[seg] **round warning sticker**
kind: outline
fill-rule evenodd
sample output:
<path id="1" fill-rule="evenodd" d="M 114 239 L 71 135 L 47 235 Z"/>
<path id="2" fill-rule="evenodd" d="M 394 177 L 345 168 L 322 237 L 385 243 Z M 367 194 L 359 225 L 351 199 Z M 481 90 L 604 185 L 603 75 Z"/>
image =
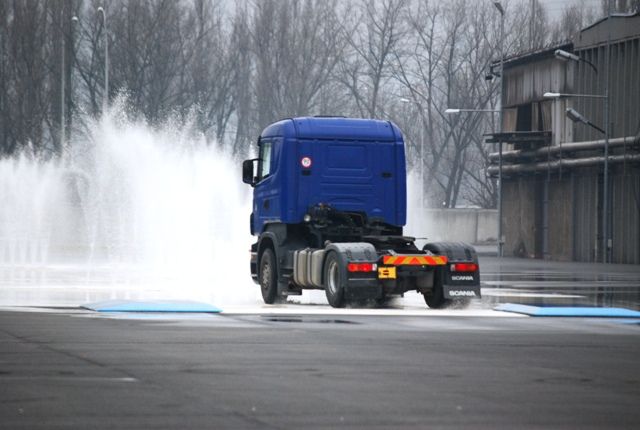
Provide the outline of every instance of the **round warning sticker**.
<path id="1" fill-rule="evenodd" d="M 301 164 L 303 168 L 310 168 L 312 164 L 312 161 L 310 157 L 306 157 L 306 156 L 301 159 Z"/>

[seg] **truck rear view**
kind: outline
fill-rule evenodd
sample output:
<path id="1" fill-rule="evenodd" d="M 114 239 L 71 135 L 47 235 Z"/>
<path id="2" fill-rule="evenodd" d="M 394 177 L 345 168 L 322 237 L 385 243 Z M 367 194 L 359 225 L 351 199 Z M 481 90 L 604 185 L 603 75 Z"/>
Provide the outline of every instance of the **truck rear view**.
<path id="1" fill-rule="evenodd" d="M 300 295 L 303 289 L 324 289 L 330 306 L 341 307 L 347 304 L 374 301 L 381 304 L 412 289 L 420 292 L 429 306 L 437 308 L 480 295 L 479 270 L 476 253 L 471 246 L 460 243 L 429 243 L 419 250 L 414 238 L 402 235 L 406 222 L 406 170 L 403 138 L 399 129 L 391 122 L 361 119 L 304 117 L 282 120 L 267 127 L 258 138 L 258 158 L 243 162 L 243 181 L 254 187 L 250 229 L 257 238 L 251 249 L 251 275 L 260 286 L 265 303 L 272 304 L 290 295 Z"/>

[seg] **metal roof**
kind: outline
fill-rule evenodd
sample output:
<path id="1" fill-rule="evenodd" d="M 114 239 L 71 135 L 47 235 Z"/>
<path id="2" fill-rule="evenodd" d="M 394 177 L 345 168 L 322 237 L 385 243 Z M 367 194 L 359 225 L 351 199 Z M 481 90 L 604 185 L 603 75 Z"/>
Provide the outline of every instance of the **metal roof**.
<path id="1" fill-rule="evenodd" d="M 515 54 L 509 57 L 504 57 L 504 65 L 505 69 L 519 65 L 537 61 L 546 58 L 554 57 L 554 52 L 559 49 L 566 50 L 571 52 L 573 49 L 573 43 L 569 42 L 563 42 L 555 45 L 542 48 L 536 50 L 523 52 Z M 492 62 L 493 67 L 497 66 L 501 63 L 499 59 Z"/>
<path id="2" fill-rule="evenodd" d="M 612 24 L 610 31 L 611 42 L 627 39 L 640 38 L 640 11 L 632 14 L 611 14 Z M 574 44 L 577 50 L 603 44 L 607 41 L 609 29 L 606 23 L 609 18 L 605 17 L 582 29 Z"/>

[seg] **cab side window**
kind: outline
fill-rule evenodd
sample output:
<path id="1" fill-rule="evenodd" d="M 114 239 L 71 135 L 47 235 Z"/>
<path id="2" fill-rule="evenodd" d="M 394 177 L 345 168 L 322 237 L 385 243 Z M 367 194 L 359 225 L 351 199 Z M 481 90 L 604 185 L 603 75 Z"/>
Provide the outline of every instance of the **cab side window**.
<path id="1" fill-rule="evenodd" d="M 259 171 L 259 175 L 258 180 L 260 181 L 267 177 L 271 174 L 271 166 L 272 146 L 272 142 L 267 140 L 262 140 L 260 143 Z"/>

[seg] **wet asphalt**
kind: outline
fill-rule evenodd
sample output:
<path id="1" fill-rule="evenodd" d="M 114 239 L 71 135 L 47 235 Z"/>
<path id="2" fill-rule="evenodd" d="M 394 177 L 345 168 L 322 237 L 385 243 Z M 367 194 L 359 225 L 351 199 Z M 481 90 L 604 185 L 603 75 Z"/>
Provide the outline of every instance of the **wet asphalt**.
<path id="1" fill-rule="evenodd" d="M 640 320 L 599 318 L 531 318 L 435 312 L 431 315 L 360 315 L 324 313 L 197 315 L 138 314 L 104 315 L 69 306 L 35 308 L 11 307 L 0 311 L 0 429 L 144 429 L 300 429 L 414 429 L 437 428 L 451 429 L 540 428 L 579 429 L 640 428 L 640 371 Z M 482 258 L 485 297 L 471 306 L 485 308 L 497 302 L 624 305 L 637 310 L 640 269 L 636 266 L 590 266 Z"/>
<path id="2" fill-rule="evenodd" d="M 483 299 L 480 305 L 484 308 L 492 308 L 501 303 L 514 303 L 539 306 L 580 306 L 619 307 L 640 310 L 640 265 L 563 262 L 510 258 L 480 257 Z"/>

